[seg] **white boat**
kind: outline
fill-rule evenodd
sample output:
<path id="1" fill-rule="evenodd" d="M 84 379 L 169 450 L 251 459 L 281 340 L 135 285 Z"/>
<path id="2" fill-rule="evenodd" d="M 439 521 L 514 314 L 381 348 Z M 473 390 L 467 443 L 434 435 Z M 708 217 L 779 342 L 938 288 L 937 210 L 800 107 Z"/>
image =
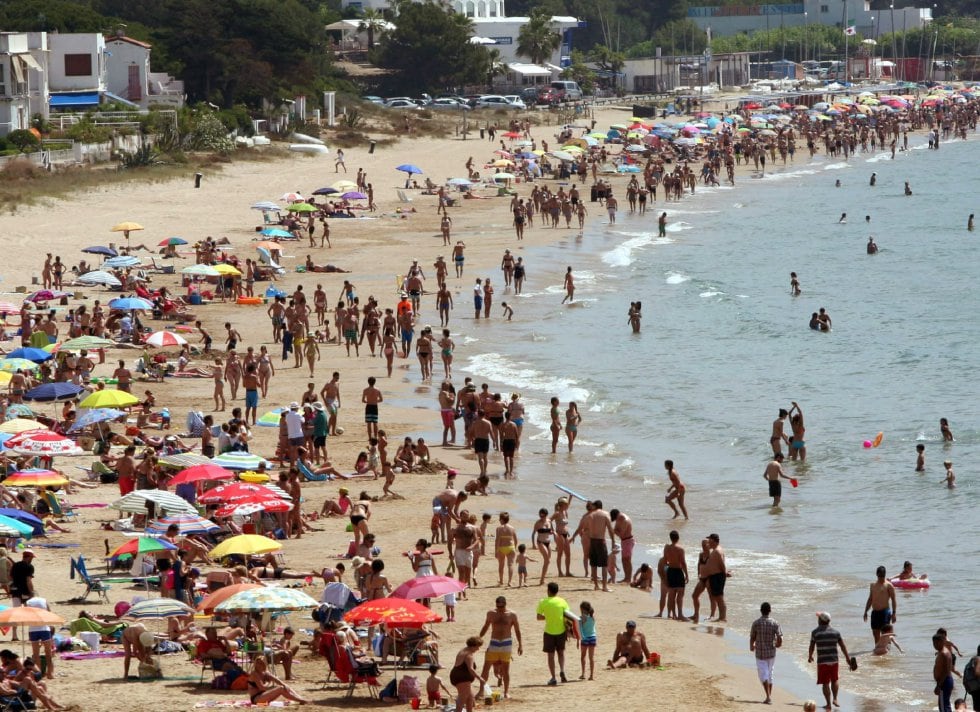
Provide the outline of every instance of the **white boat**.
<path id="1" fill-rule="evenodd" d="M 328 153 L 328 149 L 325 145 L 311 144 L 290 144 L 288 150 L 296 152 L 316 155 L 320 155 Z"/>
<path id="2" fill-rule="evenodd" d="M 306 144 L 311 144 L 324 145 L 325 142 L 322 140 L 311 136 L 299 133 L 295 133 L 291 136 L 293 140 L 299 143 Z"/>

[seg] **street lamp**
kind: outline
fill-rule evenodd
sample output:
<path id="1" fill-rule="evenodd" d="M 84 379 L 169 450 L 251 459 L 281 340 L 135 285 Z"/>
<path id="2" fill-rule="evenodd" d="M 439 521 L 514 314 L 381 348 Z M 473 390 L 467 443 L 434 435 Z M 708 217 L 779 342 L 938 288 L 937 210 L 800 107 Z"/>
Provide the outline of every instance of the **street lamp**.
<path id="1" fill-rule="evenodd" d="M 808 56 L 808 13 L 806 10 L 804 13 L 804 44 L 803 61 L 806 61 Z"/>

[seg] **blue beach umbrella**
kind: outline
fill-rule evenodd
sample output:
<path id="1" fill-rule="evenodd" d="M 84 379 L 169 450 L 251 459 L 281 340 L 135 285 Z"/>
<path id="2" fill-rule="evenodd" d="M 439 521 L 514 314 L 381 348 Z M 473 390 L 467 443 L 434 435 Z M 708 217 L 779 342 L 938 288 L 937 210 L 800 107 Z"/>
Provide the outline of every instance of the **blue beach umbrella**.
<path id="1" fill-rule="evenodd" d="M 331 195 L 340 192 L 336 189 L 331 187 L 323 187 L 313 191 L 313 195 Z"/>
<path id="2" fill-rule="evenodd" d="M 140 260 L 138 258 L 128 255 L 120 255 L 122 256 L 111 257 L 104 262 L 104 266 L 112 268 L 123 268 L 132 267 L 140 264 Z"/>
<path id="3" fill-rule="evenodd" d="M 30 347 L 22 347 L 13 350 L 6 355 L 6 358 L 22 358 L 37 363 L 43 362 L 53 358 L 53 354 L 47 352 L 41 349 Z"/>
<path id="4" fill-rule="evenodd" d="M 40 385 L 27 391 L 24 396 L 27 400 L 34 401 L 44 401 L 48 402 L 72 399 L 85 391 L 84 387 L 72 383 L 64 382 L 54 382 Z"/>
<path id="5" fill-rule="evenodd" d="M 24 524 L 31 527 L 34 535 L 44 535 L 44 525 L 41 519 L 30 513 L 22 510 L 10 508 L 0 508 L 0 515 L 12 519 L 19 521 Z"/>
<path id="6" fill-rule="evenodd" d="M 278 228 L 265 228 L 260 232 L 263 236 L 272 237 L 281 237 L 290 238 L 294 237 L 291 233 L 285 230 Z"/>
<path id="7" fill-rule="evenodd" d="M 70 429 L 70 432 L 79 430 L 91 425 L 117 419 L 127 414 L 122 411 L 110 408 L 95 408 L 82 411 L 76 418 L 75 422 Z"/>
<path id="8" fill-rule="evenodd" d="M 261 201 L 250 206 L 252 210 L 253 209 L 265 211 L 273 211 L 280 210 L 280 206 L 276 203 L 271 201 Z"/>
<path id="9" fill-rule="evenodd" d="M 405 172 L 409 174 L 422 174 L 423 170 L 413 164 L 403 164 L 396 167 L 396 170 Z"/>
<path id="10" fill-rule="evenodd" d="M 0 528 L 9 532 L 13 530 L 19 533 L 15 535 L 29 539 L 34 536 L 34 526 L 13 518 L 0 515 Z"/>
<path id="11" fill-rule="evenodd" d="M 80 251 L 84 253 L 103 255 L 107 257 L 114 257 L 118 255 L 118 251 L 106 246 L 89 246 Z"/>
<path id="12" fill-rule="evenodd" d="M 154 308 L 152 302 L 139 297 L 123 297 L 108 301 L 108 305 L 111 309 L 122 310 L 145 310 Z"/>

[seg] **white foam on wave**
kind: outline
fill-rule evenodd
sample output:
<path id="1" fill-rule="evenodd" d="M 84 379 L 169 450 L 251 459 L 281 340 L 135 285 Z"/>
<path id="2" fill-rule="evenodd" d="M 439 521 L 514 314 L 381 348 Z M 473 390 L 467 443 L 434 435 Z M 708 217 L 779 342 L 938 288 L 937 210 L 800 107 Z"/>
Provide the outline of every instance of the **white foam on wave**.
<path id="1" fill-rule="evenodd" d="M 694 229 L 694 225 L 691 224 L 684 221 L 676 221 L 668 224 L 666 228 L 667 232 L 677 232 L 681 231 Z"/>
<path id="2" fill-rule="evenodd" d="M 588 407 L 588 412 L 611 413 L 618 413 L 622 404 L 618 401 L 599 401 L 592 404 Z"/>
<path id="3" fill-rule="evenodd" d="M 475 343 L 480 341 L 480 339 L 476 337 L 465 336 L 461 339 L 463 344 L 468 344 Z"/>
<path id="4" fill-rule="evenodd" d="M 768 173 L 762 179 L 769 181 L 778 181 L 795 178 L 808 175 L 813 175 L 817 173 L 815 170 L 802 169 L 793 171 Z"/>
<path id="5" fill-rule="evenodd" d="M 606 443 L 597 448 L 594 454 L 597 457 L 603 457 L 616 454 L 618 452 L 617 447 L 614 443 Z"/>
<path id="6" fill-rule="evenodd" d="M 838 163 L 834 163 L 828 164 L 824 166 L 823 170 L 840 170 L 849 168 L 852 166 L 846 162 L 840 162 Z"/>
<path id="7" fill-rule="evenodd" d="M 742 203 L 740 202 L 736 202 L 732 204 L 732 208 L 736 209 L 740 209 L 745 207 L 746 206 Z"/>
<path id="8" fill-rule="evenodd" d="M 665 280 L 667 284 L 675 285 L 690 281 L 691 277 L 675 272 L 668 272 Z"/>
<path id="9" fill-rule="evenodd" d="M 631 458 L 626 458 L 613 467 L 612 470 L 613 473 L 626 473 L 631 472 L 634 468 L 635 464 L 635 460 Z"/>
<path id="10" fill-rule="evenodd" d="M 698 295 L 702 298 L 709 298 L 717 296 L 725 296 L 725 292 L 710 290 L 703 292 Z"/>
<path id="11" fill-rule="evenodd" d="M 891 157 L 890 152 L 883 152 L 866 159 L 865 160 L 866 163 L 876 163 L 885 160 L 890 160 Z"/>
<path id="12" fill-rule="evenodd" d="M 502 383 L 510 387 L 537 391 L 558 397 L 562 401 L 575 401 L 582 404 L 587 403 L 591 394 L 588 390 L 582 387 L 573 379 L 554 376 L 512 360 L 498 353 L 492 352 L 473 356 L 468 359 L 467 370 L 479 375 L 480 379 Z"/>
<path id="13" fill-rule="evenodd" d="M 726 558 L 726 565 L 731 570 L 738 570 L 740 580 L 754 580 L 770 589 L 779 589 L 785 603 L 800 605 L 806 603 L 814 590 L 820 591 L 822 596 L 837 589 L 838 585 L 830 580 L 809 576 L 800 572 L 799 563 L 793 561 L 787 556 L 776 553 L 734 549 L 729 549 Z"/>
<path id="14" fill-rule="evenodd" d="M 650 245 L 657 245 L 668 244 L 674 242 L 670 238 L 653 236 L 653 234 L 646 234 L 625 241 L 615 248 L 602 254 L 602 259 L 605 264 L 615 267 L 623 267 L 631 265 L 635 260 L 634 253 Z"/>

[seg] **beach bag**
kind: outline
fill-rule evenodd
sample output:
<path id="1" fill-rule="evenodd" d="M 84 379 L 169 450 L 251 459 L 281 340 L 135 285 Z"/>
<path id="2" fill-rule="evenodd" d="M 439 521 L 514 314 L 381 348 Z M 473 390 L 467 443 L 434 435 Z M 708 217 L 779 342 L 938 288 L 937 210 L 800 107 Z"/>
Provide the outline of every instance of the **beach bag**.
<path id="1" fill-rule="evenodd" d="M 397 692 L 397 683 L 393 679 L 379 692 L 378 697 L 379 700 L 383 701 L 387 699 L 395 699 Z"/>
<path id="2" fill-rule="evenodd" d="M 399 701 L 405 703 L 413 699 L 422 697 L 421 685 L 416 677 L 406 675 L 398 682 L 398 697 Z"/>
<path id="3" fill-rule="evenodd" d="M 980 680 L 975 671 L 978 657 L 976 656 L 969 660 L 963 671 L 962 680 L 967 693 L 974 695 L 980 692 Z"/>
<path id="4" fill-rule="evenodd" d="M 148 662 L 141 662 L 139 665 L 138 673 L 141 680 L 162 678 L 162 672 L 159 661 L 155 658 L 151 658 Z"/>

